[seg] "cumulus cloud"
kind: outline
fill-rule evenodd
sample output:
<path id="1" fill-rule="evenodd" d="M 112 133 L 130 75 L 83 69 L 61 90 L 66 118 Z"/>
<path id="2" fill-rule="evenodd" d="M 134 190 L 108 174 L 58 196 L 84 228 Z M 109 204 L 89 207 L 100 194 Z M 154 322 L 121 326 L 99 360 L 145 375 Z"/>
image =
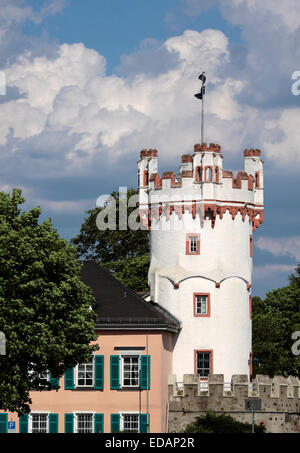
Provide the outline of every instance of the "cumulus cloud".
<path id="1" fill-rule="evenodd" d="M 280 276 L 285 278 L 286 279 L 287 274 L 292 272 L 295 268 L 296 266 L 294 265 L 280 264 L 264 264 L 266 265 L 258 266 L 254 266 L 253 273 L 253 281 L 258 282 L 267 278 L 271 279 L 275 281 L 276 281 L 276 278 L 274 278 L 275 274 L 280 275 Z M 278 281 L 278 288 L 280 284 Z"/>
<path id="2" fill-rule="evenodd" d="M 30 36 L 23 33 L 23 27 L 26 23 L 41 24 L 44 19 L 49 16 L 58 14 L 62 12 L 67 3 L 66 0 L 45 0 L 39 4 L 39 9 L 33 9 L 26 0 L 1 0 L 0 17 L 0 67 L 4 68 L 27 50 L 29 50 L 32 57 L 46 53 L 49 57 L 55 55 L 57 48 L 55 41 L 50 41 L 46 33 L 38 37 Z"/>
<path id="3" fill-rule="evenodd" d="M 262 146 L 264 150 L 270 158 L 276 159 L 277 164 L 293 162 L 293 165 L 299 165 L 300 161 L 300 150 L 299 146 L 300 140 L 300 108 L 291 108 L 289 109 L 284 109 L 279 116 L 279 118 L 275 120 L 266 121 L 265 126 L 266 130 L 281 132 L 281 138 L 277 141 L 274 140 L 274 134 L 263 142 Z"/>
<path id="4" fill-rule="evenodd" d="M 256 242 L 256 246 L 260 249 L 269 252 L 275 256 L 282 256 L 287 255 L 293 258 L 300 262 L 300 236 L 293 236 L 291 237 L 281 237 L 275 238 L 263 237 L 259 237 Z"/>
<path id="5" fill-rule="evenodd" d="M 50 213 L 79 214 L 91 208 L 95 207 L 95 199 L 74 200 L 76 201 L 70 200 L 63 200 L 55 201 L 44 199 L 38 198 L 34 200 L 37 205 L 43 206 L 43 210 L 45 209 Z"/>
<path id="6" fill-rule="evenodd" d="M 212 105 L 211 112 L 216 121 L 231 120 L 241 116 L 239 107 L 234 100 L 234 94 L 240 91 L 241 81 L 228 80 L 224 86 L 218 74 L 218 69 L 229 62 L 228 40 L 222 32 L 215 30 L 206 30 L 201 33 L 187 29 L 183 35 L 168 39 L 163 45 L 164 52 L 176 56 L 170 69 L 155 75 L 139 73 L 132 79 L 114 75 L 105 76 L 106 59 L 91 49 L 87 49 L 82 43 L 61 45 L 56 58 L 38 57 L 32 59 L 29 53 L 21 56 L 6 69 L 7 84 L 16 88 L 22 97 L 14 101 L 7 102 L 0 113 L 1 125 L 1 144 L 6 145 L 10 131 L 19 142 L 13 145 L 22 153 L 24 140 L 33 139 L 42 134 L 55 132 L 77 137 L 76 145 L 68 150 L 68 157 L 73 165 L 79 150 L 86 152 L 91 156 L 103 148 L 114 148 L 112 156 L 135 152 L 132 148 L 121 149 L 117 146 L 128 137 L 139 136 L 141 148 L 154 136 L 157 146 L 170 142 L 169 152 L 184 152 L 191 141 L 197 141 L 199 114 L 199 104 L 193 97 L 193 93 L 199 88 L 194 66 L 195 61 L 206 65 L 209 72 L 212 91 Z M 216 100 L 224 95 L 223 103 Z M 49 155 L 56 152 L 49 147 Z M 227 133 L 228 125 L 222 128 Z"/>
<path id="7" fill-rule="evenodd" d="M 269 0 L 265 2 L 228 0 L 219 4 L 224 16 L 234 24 L 242 25 L 245 48 L 244 66 L 238 65 L 236 55 L 227 36 L 220 30 L 207 29 L 202 31 L 188 30 L 163 42 L 144 40 L 137 52 L 123 56 L 115 74 L 106 75 L 106 59 L 95 50 L 86 48 L 83 43 L 65 44 L 50 44 L 46 50 L 20 39 L 21 26 L 29 20 L 39 24 L 47 15 L 61 12 L 65 2 L 57 0 L 43 3 L 38 11 L 34 11 L 25 2 L 3 0 L 3 8 L 0 13 L 0 45 L 15 46 L 15 37 L 26 45 L 15 51 L 14 58 L 6 61 L 7 96 L 1 96 L 0 123 L 0 139 L 2 183 L 8 185 L 15 181 L 29 190 L 36 183 L 31 196 L 41 200 L 37 193 L 45 179 L 53 178 L 77 178 L 98 177 L 99 183 L 107 179 L 107 174 L 121 172 L 120 185 L 124 183 L 125 173 L 129 168 L 133 176 L 136 172 L 135 164 L 140 148 L 155 147 L 160 151 L 162 163 L 174 168 L 173 157 L 192 151 L 194 145 L 200 138 L 200 103 L 193 96 L 199 89 L 198 73 L 205 68 L 207 78 L 205 140 L 221 144 L 227 156 L 239 154 L 246 147 L 261 147 L 264 155 L 271 157 L 277 166 L 289 164 L 292 156 L 295 166 L 300 160 L 298 117 L 300 109 L 286 100 L 282 109 L 280 89 L 285 76 L 291 84 L 289 72 L 299 51 L 296 45 L 299 34 L 297 19 L 291 14 L 288 7 L 284 8 Z M 200 13 L 208 7 L 206 2 L 191 0 L 186 3 L 189 13 Z M 60 211 L 67 201 L 63 196 L 57 205 L 56 200 L 50 200 L 46 208 Z M 294 98 L 290 92 L 290 85 L 285 85 L 290 97 Z M 299 7 L 288 0 L 290 8 Z"/>
<path id="8" fill-rule="evenodd" d="M 254 266 L 253 271 L 253 279 L 254 285 L 252 294 L 256 296 L 257 295 L 264 298 L 266 293 L 268 291 L 289 285 L 289 281 L 288 276 L 292 274 L 296 266 L 297 265 L 275 264 L 263 264 L 265 265 Z"/>

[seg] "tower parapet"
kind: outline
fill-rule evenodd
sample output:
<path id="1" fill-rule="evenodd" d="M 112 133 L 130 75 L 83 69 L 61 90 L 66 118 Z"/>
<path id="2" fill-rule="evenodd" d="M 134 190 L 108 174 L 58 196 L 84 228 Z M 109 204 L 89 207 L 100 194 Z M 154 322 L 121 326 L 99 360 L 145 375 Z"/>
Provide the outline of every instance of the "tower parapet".
<path id="1" fill-rule="evenodd" d="M 244 150 L 244 170 L 235 173 L 223 169 L 223 157 L 220 144 L 195 144 L 193 154 L 182 155 L 179 174 L 167 170 L 160 176 L 157 165 L 157 150 L 142 150 L 139 164 L 139 193 L 140 219 L 150 232 L 150 247 L 151 259 L 148 277 L 152 301 L 157 302 L 182 321 L 182 328 L 173 350 L 173 371 L 181 380 L 184 373 L 202 373 L 203 380 L 211 372 L 225 374 L 226 378 L 234 374 L 251 374 L 251 303 L 252 239 L 253 233 L 264 220 L 263 193 L 263 164 L 259 150 Z"/>
<path id="2" fill-rule="evenodd" d="M 260 158 L 261 152 L 257 149 L 244 150 L 244 171 L 239 171 L 235 176 L 232 171 L 223 170 L 222 163 L 223 158 L 220 145 L 212 143 L 208 144 L 195 144 L 193 155 L 186 154 L 181 157 L 180 173 L 176 174 L 172 171 L 166 171 L 160 176 L 157 169 L 157 150 L 142 150 L 139 165 L 139 180 L 141 217 L 145 225 L 151 228 L 151 220 L 159 207 L 158 212 L 163 210 L 163 203 L 171 204 L 171 209 L 176 213 L 184 212 L 184 205 L 188 207 L 190 203 L 194 204 L 194 212 L 210 212 L 213 228 L 216 216 L 222 219 L 224 213 L 228 211 L 234 219 L 239 211 L 244 222 L 246 217 L 251 221 L 254 231 L 263 221 L 264 217 L 263 194 L 263 162 Z"/>

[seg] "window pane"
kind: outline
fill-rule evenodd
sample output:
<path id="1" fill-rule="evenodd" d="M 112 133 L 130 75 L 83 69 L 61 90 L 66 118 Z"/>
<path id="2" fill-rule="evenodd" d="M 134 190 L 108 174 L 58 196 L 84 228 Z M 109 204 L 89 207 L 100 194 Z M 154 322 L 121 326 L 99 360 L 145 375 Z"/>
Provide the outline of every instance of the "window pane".
<path id="1" fill-rule="evenodd" d="M 122 359 L 122 364 L 123 386 L 138 386 L 139 384 L 139 357 L 135 356 L 124 356 Z"/>
<path id="2" fill-rule="evenodd" d="M 89 387 L 93 386 L 94 363 L 93 357 L 91 357 L 89 362 L 84 364 L 79 364 L 77 367 L 77 384 L 78 386 Z"/>
<path id="3" fill-rule="evenodd" d="M 189 236 L 189 241 L 190 253 L 196 253 L 198 250 L 198 237 L 196 236 Z"/>
<path id="4" fill-rule="evenodd" d="M 123 431 L 138 433 L 139 431 L 139 415 L 137 414 L 123 414 Z"/>
<path id="5" fill-rule="evenodd" d="M 204 295 L 200 295 L 196 296 L 196 314 L 201 314 L 203 315 L 208 314 L 208 296 Z"/>
<path id="6" fill-rule="evenodd" d="M 93 433 L 93 414 L 79 414 L 81 413 L 77 414 L 77 433 Z"/>
<path id="7" fill-rule="evenodd" d="M 210 352 L 197 352 L 197 374 L 198 374 L 202 377 L 207 377 L 210 373 Z"/>
<path id="8" fill-rule="evenodd" d="M 32 414 L 32 433 L 47 433 L 48 431 L 47 426 L 48 428 L 48 414 L 39 413 L 41 414 L 39 414 L 35 413 L 37 414 Z"/>

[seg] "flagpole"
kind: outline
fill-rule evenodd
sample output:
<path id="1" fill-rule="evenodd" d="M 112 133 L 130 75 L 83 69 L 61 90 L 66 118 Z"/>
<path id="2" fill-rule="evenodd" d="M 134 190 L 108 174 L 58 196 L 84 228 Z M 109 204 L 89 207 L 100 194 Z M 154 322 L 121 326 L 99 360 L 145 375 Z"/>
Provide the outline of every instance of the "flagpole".
<path id="1" fill-rule="evenodd" d="M 201 80 L 202 83 L 200 92 L 194 95 L 196 98 L 202 101 L 201 114 L 201 144 L 205 143 L 204 142 L 204 103 L 205 87 L 205 83 L 206 79 L 205 72 L 203 72 L 199 75 L 198 79 Z"/>
<path id="2" fill-rule="evenodd" d="M 202 79 L 202 104 L 201 121 L 201 144 L 205 143 L 204 142 L 204 99 L 203 90 L 204 84 Z"/>

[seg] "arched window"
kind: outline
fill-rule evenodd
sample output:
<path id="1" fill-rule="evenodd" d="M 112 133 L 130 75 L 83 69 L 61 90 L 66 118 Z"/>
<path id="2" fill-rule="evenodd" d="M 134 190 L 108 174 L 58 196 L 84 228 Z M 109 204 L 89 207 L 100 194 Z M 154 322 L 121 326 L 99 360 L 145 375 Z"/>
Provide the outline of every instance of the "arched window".
<path id="1" fill-rule="evenodd" d="M 196 167 L 196 171 L 195 178 L 196 182 L 202 182 L 202 168 L 203 167 L 200 166 Z"/>
<path id="2" fill-rule="evenodd" d="M 210 167 L 206 167 L 205 172 L 205 181 L 210 182 L 212 181 L 212 167 L 208 166 Z"/>

